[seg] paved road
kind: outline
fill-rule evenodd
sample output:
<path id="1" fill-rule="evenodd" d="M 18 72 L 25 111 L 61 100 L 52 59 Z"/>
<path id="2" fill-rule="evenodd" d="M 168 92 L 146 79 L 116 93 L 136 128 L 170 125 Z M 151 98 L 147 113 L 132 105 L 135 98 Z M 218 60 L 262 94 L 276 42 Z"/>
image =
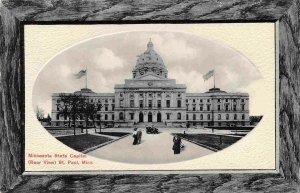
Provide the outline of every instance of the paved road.
<path id="1" fill-rule="evenodd" d="M 169 133 L 151 134 L 147 134 L 143 130 L 142 140 L 141 144 L 137 145 L 132 145 L 133 139 L 131 135 L 115 142 L 90 152 L 87 154 L 92 156 L 110 160 L 114 161 L 131 163 L 150 164 L 167 163 L 188 160 L 196 158 L 213 153 L 213 151 L 207 149 L 194 144 L 184 140 L 182 141 L 185 146 L 184 150 L 179 154 L 174 155 L 172 148 L 173 144 L 173 136 Z"/>

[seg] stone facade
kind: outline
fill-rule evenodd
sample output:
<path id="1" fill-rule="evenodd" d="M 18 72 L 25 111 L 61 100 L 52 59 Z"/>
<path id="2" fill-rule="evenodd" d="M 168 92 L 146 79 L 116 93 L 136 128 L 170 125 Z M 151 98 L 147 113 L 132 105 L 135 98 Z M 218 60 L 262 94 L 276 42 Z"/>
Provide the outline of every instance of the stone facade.
<path id="1" fill-rule="evenodd" d="M 138 56 L 136 67 L 132 71 L 133 75 L 132 79 L 126 79 L 124 84 L 115 84 L 114 93 L 95 93 L 89 89 L 82 89 L 76 92 L 89 97 L 90 103 L 100 103 L 104 106 L 98 112 L 95 119 L 96 125 L 103 124 L 107 126 L 124 127 L 133 127 L 134 125 L 153 124 L 160 126 L 181 127 L 191 127 L 189 126 L 206 127 L 249 126 L 249 95 L 246 93 L 228 93 L 217 88 L 213 88 L 204 93 L 186 93 L 186 85 L 182 84 L 177 84 L 175 79 L 168 79 L 168 72 L 161 57 L 155 52 L 153 44 L 150 40 L 144 53 Z M 64 118 L 57 115 L 57 102 L 59 102 L 59 94 L 52 94 L 52 126 L 61 126 L 65 124 Z M 83 119 L 80 118 L 75 124 L 85 124 Z"/>

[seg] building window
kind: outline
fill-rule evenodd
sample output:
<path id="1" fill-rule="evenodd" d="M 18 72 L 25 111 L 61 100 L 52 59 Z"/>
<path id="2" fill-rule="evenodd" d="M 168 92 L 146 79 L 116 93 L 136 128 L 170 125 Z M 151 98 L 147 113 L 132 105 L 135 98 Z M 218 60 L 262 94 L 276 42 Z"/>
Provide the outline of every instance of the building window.
<path id="1" fill-rule="evenodd" d="M 112 116 L 112 120 L 114 120 L 114 113 Z"/>
<path id="2" fill-rule="evenodd" d="M 143 108 L 143 100 L 140 100 L 139 103 L 139 107 L 142 108 Z"/>
<path id="3" fill-rule="evenodd" d="M 178 97 L 181 97 L 181 95 L 182 94 L 178 93 Z"/>
<path id="4" fill-rule="evenodd" d="M 143 97 L 143 93 L 140 93 L 139 96 L 142 97 Z"/>
<path id="5" fill-rule="evenodd" d="M 233 111 L 234 111 L 238 110 L 236 109 L 236 105 L 233 105 Z"/>
<path id="6" fill-rule="evenodd" d="M 186 120 L 189 120 L 189 117 L 187 113 L 186 116 Z"/>
<path id="7" fill-rule="evenodd" d="M 200 100 L 201 104 L 203 101 L 201 98 Z"/>
<path id="8" fill-rule="evenodd" d="M 203 111 L 203 105 L 200 105 L 200 111 Z"/>
<path id="9" fill-rule="evenodd" d="M 193 120 L 196 120 L 196 114 L 193 114 Z"/>
<path id="10" fill-rule="evenodd" d="M 236 102 L 236 99 L 233 99 L 233 102 Z"/>
<path id="11" fill-rule="evenodd" d="M 244 99 L 241 99 L 241 102 L 244 102 Z"/>
<path id="12" fill-rule="evenodd" d="M 130 100 L 130 107 L 133 108 L 134 106 L 134 100 Z"/>
<path id="13" fill-rule="evenodd" d="M 180 108 L 181 108 L 181 100 L 178 100 L 177 103 L 177 107 Z"/>
<path id="14" fill-rule="evenodd" d="M 218 98 L 218 102 L 221 102 L 220 98 L 219 100 Z"/>
<path id="15" fill-rule="evenodd" d="M 186 104 L 186 110 L 188 110 L 188 106 L 190 105 Z"/>
<path id="16" fill-rule="evenodd" d="M 105 105 L 105 111 L 108 111 L 108 105 Z"/>
<path id="17" fill-rule="evenodd" d="M 196 111 L 196 107 L 194 105 L 193 107 L 193 111 Z"/>
<path id="18" fill-rule="evenodd" d="M 109 100 L 105 99 L 105 103 L 108 103 L 108 101 Z"/>
<path id="19" fill-rule="evenodd" d="M 207 99 L 207 102 L 210 102 L 210 99 Z"/>
<path id="20" fill-rule="evenodd" d="M 203 114 L 200 114 L 200 120 L 203 120 Z"/>
<path id="21" fill-rule="evenodd" d="M 56 117 L 57 120 L 59 120 L 59 114 L 57 114 Z"/>
<path id="22" fill-rule="evenodd" d="M 105 115 L 105 120 L 109 119 L 108 118 L 108 115 L 106 113 Z"/>
<path id="23" fill-rule="evenodd" d="M 119 118 L 120 120 L 124 120 L 124 116 L 122 112 L 119 113 Z"/>
<path id="24" fill-rule="evenodd" d="M 207 120 L 210 120 L 210 114 L 207 115 Z"/>
<path id="25" fill-rule="evenodd" d="M 170 118 L 170 114 L 167 114 L 167 120 L 171 119 Z"/>
<path id="26" fill-rule="evenodd" d="M 193 103 L 195 103 L 195 99 L 193 99 Z"/>
<path id="27" fill-rule="evenodd" d="M 237 118 L 237 114 L 234 114 L 234 120 L 238 119 Z"/>
<path id="28" fill-rule="evenodd" d="M 149 93 L 149 97 L 152 97 L 152 95 L 153 94 Z"/>
<path id="29" fill-rule="evenodd" d="M 112 102 L 113 103 L 116 101 L 113 99 Z"/>
<path id="30" fill-rule="evenodd" d="M 112 105 L 112 111 L 114 111 L 114 109 L 115 105 L 113 103 Z"/>
<path id="31" fill-rule="evenodd" d="M 222 106 L 218 105 L 218 111 L 222 110 L 221 109 L 220 107 Z"/>
<path id="32" fill-rule="evenodd" d="M 228 111 L 229 111 L 229 105 L 225 105 L 225 110 Z"/>
<path id="33" fill-rule="evenodd" d="M 133 120 L 134 118 L 134 113 L 130 113 L 130 119 Z"/>
<path id="34" fill-rule="evenodd" d="M 218 114 L 218 120 L 221 120 L 221 114 Z"/>
<path id="35" fill-rule="evenodd" d="M 220 123 L 219 121 L 218 126 L 221 126 L 221 122 Z"/>
<path id="36" fill-rule="evenodd" d="M 229 120 L 229 114 L 226 114 L 226 120 Z"/>
<path id="37" fill-rule="evenodd" d="M 59 111 L 59 105 L 57 105 L 57 111 Z"/>
<path id="38" fill-rule="evenodd" d="M 148 107 L 151 108 L 152 108 L 152 100 L 149 100 L 148 103 Z"/>
<path id="39" fill-rule="evenodd" d="M 97 118 L 99 121 L 101 117 L 100 114 L 97 114 Z"/>
<path id="40" fill-rule="evenodd" d="M 120 93 L 120 97 L 123 97 L 123 93 Z"/>
<path id="41" fill-rule="evenodd" d="M 170 108 L 170 100 L 166 100 L 166 107 L 169 108 Z"/>
<path id="42" fill-rule="evenodd" d="M 120 107 L 123 107 L 123 100 L 120 100 Z"/>
<path id="43" fill-rule="evenodd" d="M 207 105 L 207 111 L 210 111 L 210 105 Z"/>
<path id="44" fill-rule="evenodd" d="M 188 99 L 186 99 L 186 103 L 188 103 Z"/>
<path id="45" fill-rule="evenodd" d="M 246 119 L 245 118 L 245 115 L 243 113 L 242 115 L 242 120 Z"/>
<path id="46" fill-rule="evenodd" d="M 161 108 L 161 100 L 158 100 L 157 103 L 157 107 L 160 108 Z"/>
<path id="47" fill-rule="evenodd" d="M 228 102 L 228 99 L 224 100 L 227 102 Z"/>
<path id="48" fill-rule="evenodd" d="M 177 119 L 180 120 L 181 120 L 181 113 L 178 113 L 177 115 Z"/>
<path id="49" fill-rule="evenodd" d="M 245 105 L 243 104 L 242 103 L 241 108 L 244 112 L 245 108 Z"/>

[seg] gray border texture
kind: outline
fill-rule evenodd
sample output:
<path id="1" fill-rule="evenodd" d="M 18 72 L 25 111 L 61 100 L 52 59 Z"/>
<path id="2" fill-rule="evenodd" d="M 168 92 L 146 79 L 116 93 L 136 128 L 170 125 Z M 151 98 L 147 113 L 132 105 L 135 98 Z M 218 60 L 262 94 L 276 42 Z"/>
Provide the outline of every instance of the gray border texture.
<path id="1" fill-rule="evenodd" d="M 296 192 L 300 192 L 300 70 L 300 0 L 165 0 L 156 1 L 150 0 L 141 1 L 137 0 L 126 1 L 122 0 L 24 0 L 3 0 L 0 4 L 0 149 L 1 153 L 0 160 L 0 191 L 5 192 Z M 59 23 L 114 23 L 162 23 L 166 22 L 177 23 L 193 22 L 197 23 L 214 22 L 278 22 L 279 34 L 279 150 L 279 174 L 202 174 L 198 175 L 192 174 L 172 174 L 168 175 L 156 174 L 138 174 L 124 175 L 120 174 L 98 175 L 43 175 L 39 176 L 21 175 L 24 171 L 23 161 L 24 133 L 24 67 L 22 61 L 23 57 L 22 52 L 23 25 L 27 23 L 34 23 L 38 22 L 50 24 L 54 22 Z"/>

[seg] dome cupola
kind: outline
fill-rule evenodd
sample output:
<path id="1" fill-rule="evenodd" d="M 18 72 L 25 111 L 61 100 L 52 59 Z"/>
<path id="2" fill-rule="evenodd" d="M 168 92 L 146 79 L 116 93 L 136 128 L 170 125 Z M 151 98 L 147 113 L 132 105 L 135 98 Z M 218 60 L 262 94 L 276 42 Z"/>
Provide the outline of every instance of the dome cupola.
<path id="1" fill-rule="evenodd" d="M 137 60 L 136 65 L 132 72 L 133 72 L 133 78 L 138 78 L 147 74 L 154 74 L 157 76 L 161 78 L 167 78 L 167 74 L 168 72 L 160 55 L 156 53 L 155 49 L 154 51 L 154 46 L 151 40 L 150 38 L 150 40 L 147 44 L 147 49 L 145 52 L 138 56 Z"/>

